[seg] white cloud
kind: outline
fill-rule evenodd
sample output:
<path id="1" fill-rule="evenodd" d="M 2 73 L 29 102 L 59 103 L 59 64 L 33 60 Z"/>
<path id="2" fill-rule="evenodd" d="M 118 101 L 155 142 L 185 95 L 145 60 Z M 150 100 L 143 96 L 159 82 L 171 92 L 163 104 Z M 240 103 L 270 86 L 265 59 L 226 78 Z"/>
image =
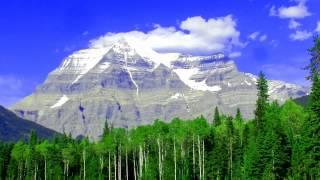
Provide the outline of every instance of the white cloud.
<path id="1" fill-rule="evenodd" d="M 317 26 L 315 30 L 316 32 L 320 33 L 320 21 L 318 21 L 317 24 Z"/>
<path id="2" fill-rule="evenodd" d="M 292 18 L 289 22 L 289 27 L 288 25 L 289 29 L 296 29 L 301 26 L 301 23 L 300 23 L 293 19 Z"/>
<path id="3" fill-rule="evenodd" d="M 267 39 L 267 35 L 266 34 L 262 34 L 259 32 L 254 32 L 252 33 L 247 37 L 252 40 L 254 40 L 252 41 L 259 40 L 261 42 L 265 41 Z"/>
<path id="4" fill-rule="evenodd" d="M 260 34 L 260 32 L 252 32 L 254 33 L 250 34 L 248 38 L 252 40 L 256 40 L 256 39 Z"/>
<path id="5" fill-rule="evenodd" d="M 235 19 L 230 15 L 216 18 L 205 19 L 200 16 L 192 17 L 188 18 L 180 23 L 178 28 L 172 26 L 168 27 L 164 27 L 160 25 L 155 25 L 153 30 L 149 31 L 150 32 L 135 31 L 116 33 L 110 33 L 91 41 L 91 47 L 104 47 L 109 46 L 118 40 L 124 38 L 128 41 L 138 42 L 155 50 L 161 52 L 168 52 L 197 53 L 211 53 L 221 51 L 231 52 L 234 47 L 241 47 L 244 45 L 239 41 L 240 32 L 236 29 L 237 24 Z"/>
<path id="6" fill-rule="evenodd" d="M 302 41 L 308 39 L 312 36 L 312 33 L 305 30 L 302 31 L 298 30 L 296 31 L 289 36 L 291 40 L 298 41 Z"/>
<path id="7" fill-rule="evenodd" d="M 261 37 L 260 35 L 259 41 L 263 42 L 264 41 L 267 39 L 267 35 L 262 35 Z"/>
<path id="8" fill-rule="evenodd" d="M 269 15 L 272 16 L 277 16 L 284 19 L 301 19 L 311 15 L 311 14 L 308 10 L 307 6 L 305 4 L 306 1 L 295 1 L 299 3 L 298 4 L 293 6 L 285 7 L 283 6 L 279 8 L 277 8 L 274 6 L 272 6 L 269 12 Z"/>

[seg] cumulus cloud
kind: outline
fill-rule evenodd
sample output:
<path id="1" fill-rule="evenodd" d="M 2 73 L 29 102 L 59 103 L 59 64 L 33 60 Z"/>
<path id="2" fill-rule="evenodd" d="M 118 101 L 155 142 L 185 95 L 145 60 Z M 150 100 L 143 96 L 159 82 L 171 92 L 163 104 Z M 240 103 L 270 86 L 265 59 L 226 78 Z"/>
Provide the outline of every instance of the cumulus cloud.
<path id="1" fill-rule="evenodd" d="M 295 1 L 299 3 L 298 4 L 293 6 L 285 7 L 284 6 L 277 8 L 274 6 L 271 7 L 269 14 L 271 16 L 277 16 L 284 19 L 301 19 L 311 15 L 311 14 L 308 10 L 307 6 L 305 4 L 306 1 Z"/>
<path id="2" fill-rule="evenodd" d="M 289 29 L 296 29 L 301 26 L 301 23 L 300 23 L 293 19 L 292 18 L 289 22 L 289 27 L 288 25 Z"/>
<path id="3" fill-rule="evenodd" d="M 171 26 L 167 27 L 164 27 L 160 25 L 155 25 L 152 31 L 144 32 L 135 30 L 135 31 L 115 33 L 108 33 L 103 36 L 91 41 L 91 47 L 105 47 L 109 46 L 119 39 L 125 39 L 130 42 L 138 42 L 159 52 L 177 52 L 194 54 L 203 53 L 212 53 L 222 51 L 231 53 L 234 48 L 245 46 L 239 41 L 240 32 L 236 29 L 237 23 L 231 14 L 224 17 L 205 19 L 200 16 L 190 17 L 180 23 L 178 27 Z"/>
<path id="4" fill-rule="evenodd" d="M 305 30 L 299 31 L 301 30 L 298 30 L 296 31 L 289 36 L 291 40 L 298 41 L 302 41 L 308 39 L 312 36 L 312 33 Z"/>

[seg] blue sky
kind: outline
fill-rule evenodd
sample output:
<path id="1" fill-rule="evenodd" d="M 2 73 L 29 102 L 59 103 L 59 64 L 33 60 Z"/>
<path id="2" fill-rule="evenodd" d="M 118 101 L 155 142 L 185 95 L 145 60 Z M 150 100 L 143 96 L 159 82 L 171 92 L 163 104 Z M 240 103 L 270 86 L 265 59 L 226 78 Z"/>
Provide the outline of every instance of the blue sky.
<path id="1" fill-rule="evenodd" d="M 255 0 L 235 0 L 215 1 L 211 0 L 183 1 L 164 0 L 160 1 L 145 0 L 135 1 L 102 1 L 88 0 L 20 1 L 13 0 L 1 2 L 0 11 L 0 41 L 0 104 L 8 106 L 32 92 L 38 85 L 44 81 L 48 73 L 58 66 L 64 57 L 76 50 L 87 48 L 92 40 L 101 37 L 106 37 L 108 32 L 115 33 L 137 31 L 148 37 L 153 37 L 153 32 L 160 29 L 170 33 L 171 38 L 175 39 L 177 34 L 182 35 L 177 39 L 192 36 L 191 45 L 183 49 L 179 43 L 172 47 L 165 43 L 157 49 L 164 51 L 177 51 L 182 50 L 187 53 L 206 54 L 217 51 L 225 51 L 232 54 L 240 70 L 256 74 L 262 69 L 270 79 L 277 79 L 305 85 L 309 84 L 304 79 L 306 72 L 300 69 L 305 66 L 308 61 L 308 54 L 306 50 L 312 43 L 312 36 L 320 31 L 320 0 L 271 0 L 267 1 Z M 223 34 L 223 27 L 231 28 L 229 34 Z M 222 27 L 215 29 L 217 22 L 222 23 Z M 206 40 L 199 46 L 199 37 Z M 204 46 L 211 47 L 203 51 L 198 51 Z M 215 36 L 210 32 L 218 32 Z M 217 44 L 212 42 L 218 40 Z"/>

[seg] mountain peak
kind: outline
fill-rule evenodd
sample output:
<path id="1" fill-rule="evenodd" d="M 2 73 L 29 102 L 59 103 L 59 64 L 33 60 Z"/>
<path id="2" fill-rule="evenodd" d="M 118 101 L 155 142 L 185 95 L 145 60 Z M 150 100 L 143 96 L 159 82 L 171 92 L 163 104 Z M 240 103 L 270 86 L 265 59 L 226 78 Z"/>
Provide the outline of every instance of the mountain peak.
<path id="1" fill-rule="evenodd" d="M 119 40 L 112 45 L 111 50 L 112 50 L 117 53 L 122 54 L 124 54 L 128 56 L 137 54 L 136 50 L 130 45 L 125 39 L 121 39 Z"/>

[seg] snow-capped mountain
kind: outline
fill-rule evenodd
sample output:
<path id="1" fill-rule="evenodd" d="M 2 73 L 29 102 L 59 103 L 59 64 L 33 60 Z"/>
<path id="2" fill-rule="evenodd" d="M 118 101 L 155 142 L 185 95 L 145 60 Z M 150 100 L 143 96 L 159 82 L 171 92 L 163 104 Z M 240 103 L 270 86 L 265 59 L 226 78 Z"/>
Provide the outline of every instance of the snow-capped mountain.
<path id="1" fill-rule="evenodd" d="M 238 106 L 246 118 L 252 117 L 256 99 L 256 76 L 238 71 L 235 63 L 222 53 L 218 53 L 210 56 L 194 56 L 175 53 L 164 54 L 156 52 L 146 47 L 134 45 L 124 40 L 120 40 L 109 47 L 103 48 L 91 48 L 78 51 L 67 57 L 58 68 L 49 74 L 47 80 L 33 93 L 11 108 L 20 116 L 29 119 L 60 132 L 70 132 L 73 136 L 86 135 L 93 139 L 98 138 L 102 131 L 106 119 L 116 127 L 133 127 L 138 125 L 151 123 L 156 119 L 168 121 L 175 117 L 188 119 L 202 114 L 211 121 L 214 106 L 218 106 L 226 114 L 234 114 Z M 303 87 L 278 81 L 269 81 L 270 89 L 269 93 L 271 98 L 282 102 L 289 98 L 299 97 L 307 94 L 308 90 Z"/>

